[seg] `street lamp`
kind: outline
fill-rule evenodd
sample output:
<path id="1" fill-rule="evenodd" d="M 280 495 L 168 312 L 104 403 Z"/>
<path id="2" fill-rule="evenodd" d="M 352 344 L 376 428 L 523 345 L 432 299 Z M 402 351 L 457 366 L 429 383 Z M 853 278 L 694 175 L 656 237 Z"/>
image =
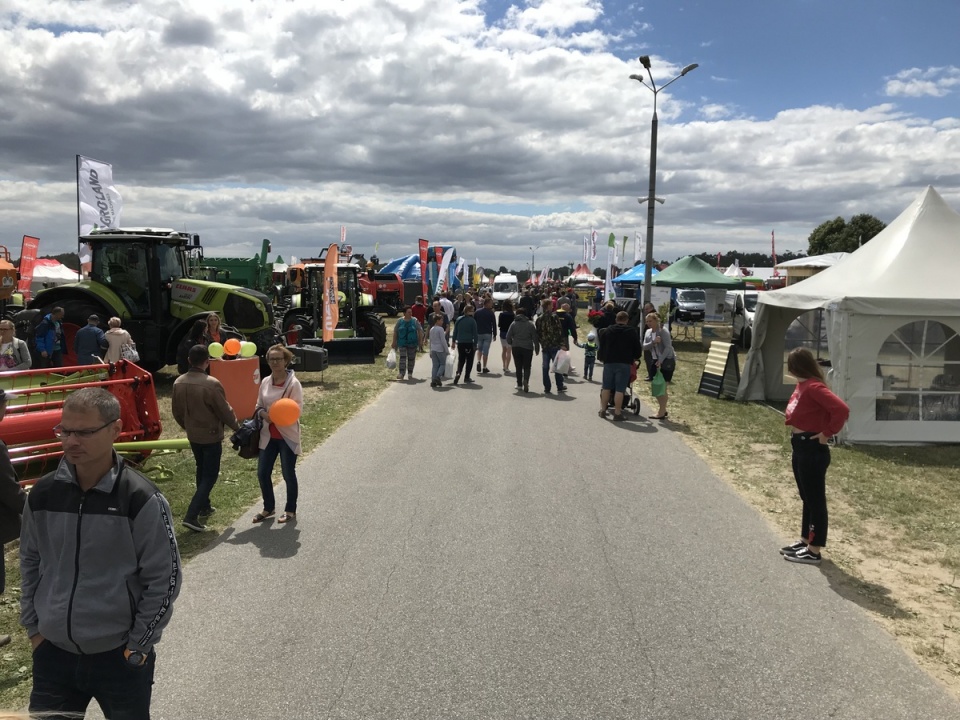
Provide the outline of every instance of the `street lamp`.
<path id="1" fill-rule="evenodd" d="M 681 73 L 660 87 L 657 87 L 652 76 L 650 56 L 640 56 L 639 60 L 648 73 L 650 85 L 646 85 L 643 76 L 638 74 L 630 74 L 630 79 L 636 80 L 652 91 L 654 98 L 654 107 L 651 128 L 651 141 L 649 183 L 647 201 L 647 233 L 646 238 L 643 299 L 644 303 L 650 302 L 653 256 L 653 240 L 654 230 L 655 200 L 663 204 L 663 199 L 655 197 L 658 117 L 657 112 L 657 97 L 658 93 L 680 78 L 698 67 L 696 63 L 688 65 L 682 69 Z"/>
<path id="2" fill-rule="evenodd" d="M 531 252 L 531 278 L 535 270 L 535 254 L 536 250 L 538 250 L 543 246 L 538 246 L 535 248 L 531 246 L 528 246 Z"/>

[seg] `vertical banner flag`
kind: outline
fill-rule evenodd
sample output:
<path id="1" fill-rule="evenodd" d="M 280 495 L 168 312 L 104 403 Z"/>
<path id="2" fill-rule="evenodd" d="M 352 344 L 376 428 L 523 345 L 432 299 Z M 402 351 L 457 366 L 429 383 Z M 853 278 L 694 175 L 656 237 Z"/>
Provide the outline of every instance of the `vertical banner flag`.
<path id="1" fill-rule="evenodd" d="M 25 300 L 30 300 L 30 290 L 32 282 L 34 269 L 39 243 L 39 239 L 35 237 L 24 235 L 22 239 L 22 244 L 18 272 L 19 270 L 20 279 L 17 288 L 19 292 L 24 293 Z"/>
<path id="2" fill-rule="evenodd" d="M 332 341 L 339 317 L 339 296 L 337 282 L 337 267 L 339 256 L 338 244 L 334 243 L 328 247 L 324 268 L 323 285 L 323 333 L 322 338 L 324 342 Z"/>
<path id="3" fill-rule="evenodd" d="M 583 236 L 582 241 L 583 246 L 582 259 L 583 263 L 588 263 L 590 258 L 589 257 L 589 239 L 587 236 Z"/>
<path id="4" fill-rule="evenodd" d="M 719 269 L 721 265 L 721 257 L 722 253 L 718 251 L 717 256 L 717 268 Z"/>
<path id="5" fill-rule="evenodd" d="M 340 243 L 342 246 L 345 242 L 346 238 L 346 230 L 345 226 L 341 226 L 340 231 Z"/>
<path id="6" fill-rule="evenodd" d="M 777 262 L 777 258 L 775 248 L 775 237 L 774 232 L 775 231 L 771 230 L 771 245 L 772 261 L 774 268 L 773 277 L 779 277 L 780 275 L 779 271 L 776 268 Z"/>
<path id="7" fill-rule="evenodd" d="M 640 263 L 641 259 L 641 239 L 639 231 L 635 231 L 635 242 L 634 261 L 634 265 Z"/>
<path id="8" fill-rule="evenodd" d="M 475 267 L 475 281 L 478 286 L 483 282 L 485 278 L 484 273 L 484 268 L 480 264 L 479 260 L 477 257 Z"/>
<path id="9" fill-rule="evenodd" d="M 95 228 L 115 228 L 119 226 L 122 207 L 122 197 L 113 185 L 112 165 L 79 155 L 77 155 L 77 178 L 78 224 L 79 236 L 87 235 Z"/>
<path id="10" fill-rule="evenodd" d="M 591 230 L 591 255 L 590 259 L 595 261 L 597 254 L 596 248 L 597 238 L 597 233 L 595 230 Z"/>
<path id="11" fill-rule="evenodd" d="M 455 275 L 462 278 L 465 265 L 465 259 L 461 257 L 458 262 L 456 270 Z"/>
<path id="12" fill-rule="evenodd" d="M 425 304 L 430 308 L 430 297 L 428 279 L 428 272 L 427 268 L 428 262 L 428 251 L 429 241 L 424 239 L 418 239 L 419 251 L 419 255 L 423 296 Z"/>
<path id="13" fill-rule="evenodd" d="M 537 285 L 543 285 L 547 281 L 549 273 L 549 267 L 545 266 L 542 270 L 538 278 Z"/>
<path id="14" fill-rule="evenodd" d="M 608 239 L 608 253 L 605 277 L 605 301 L 614 298 L 614 290 L 612 282 L 612 267 L 614 263 L 616 252 L 616 239 L 615 234 L 611 232 Z"/>
<path id="15" fill-rule="evenodd" d="M 450 247 L 443 253 L 442 260 L 439 267 L 436 291 L 438 293 L 448 285 L 448 277 L 447 277 L 452 257 L 454 253 L 454 248 Z M 440 250 L 438 247 L 438 253 Z"/>
<path id="16" fill-rule="evenodd" d="M 626 249 L 628 241 L 628 236 L 624 235 L 620 253 L 618 257 L 618 265 L 626 265 Z"/>

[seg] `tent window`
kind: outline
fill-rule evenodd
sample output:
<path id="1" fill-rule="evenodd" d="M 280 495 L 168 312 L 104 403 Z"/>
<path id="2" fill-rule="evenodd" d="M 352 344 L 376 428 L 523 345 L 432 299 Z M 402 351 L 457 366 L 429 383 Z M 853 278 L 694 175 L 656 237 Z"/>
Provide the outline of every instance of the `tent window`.
<path id="1" fill-rule="evenodd" d="M 906 324 L 889 336 L 881 347 L 877 362 L 877 383 L 876 416 L 879 421 L 960 421 L 960 336 L 955 330 L 940 322 L 925 320 Z"/>
<path id="2" fill-rule="evenodd" d="M 786 360 L 791 350 L 800 347 L 809 348 L 821 365 L 827 367 L 831 366 L 828 348 L 827 337 L 827 329 L 823 309 L 817 309 L 803 313 L 789 325 L 784 337 L 784 352 L 782 372 L 784 384 L 793 384 L 796 380 L 788 376 L 786 369 Z"/>

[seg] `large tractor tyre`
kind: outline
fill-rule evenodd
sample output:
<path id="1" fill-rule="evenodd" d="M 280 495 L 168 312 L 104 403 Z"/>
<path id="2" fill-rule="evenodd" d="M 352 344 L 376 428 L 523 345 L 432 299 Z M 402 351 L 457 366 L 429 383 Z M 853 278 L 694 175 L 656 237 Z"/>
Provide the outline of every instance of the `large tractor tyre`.
<path id="1" fill-rule="evenodd" d="M 63 366 L 76 366 L 77 360 L 74 350 L 74 338 L 78 330 L 87 325 L 87 320 L 90 315 L 97 314 L 103 324 L 112 315 L 99 306 L 83 300 L 75 302 L 62 300 L 41 309 L 27 343 L 33 358 L 34 367 L 38 367 L 40 357 L 35 347 L 36 335 L 36 328 L 46 315 L 50 313 L 55 306 L 63 307 L 64 315 L 61 323 L 63 335 L 61 342 L 63 361 Z"/>
<path id="2" fill-rule="evenodd" d="M 316 337 L 316 333 L 312 325 L 312 319 L 304 314 L 291 314 L 284 318 L 282 326 L 282 334 L 284 342 L 288 345 L 292 345 L 296 344 L 299 338 L 308 339 Z"/>
<path id="3" fill-rule="evenodd" d="M 374 342 L 375 355 L 380 355 L 386 344 L 387 340 L 387 331 L 385 322 L 377 313 L 364 313 L 358 317 L 358 335 L 373 338 Z"/>

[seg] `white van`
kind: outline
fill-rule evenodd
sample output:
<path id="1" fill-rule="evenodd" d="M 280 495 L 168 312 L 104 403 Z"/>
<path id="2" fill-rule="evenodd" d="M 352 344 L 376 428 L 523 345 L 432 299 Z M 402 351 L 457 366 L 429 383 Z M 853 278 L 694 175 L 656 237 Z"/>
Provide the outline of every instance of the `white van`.
<path id="1" fill-rule="evenodd" d="M 500 310 L 504 301 L 509 300 L 516 306 L 520 296 L 519 291 L 519 282 L 517 276 L 510 274 L 501 274 L 494 277 L 492 296 L 495 310 Z"/>
<path id="2" fill-rule="evenodd" d="M 724 311 L 724 320 L 731 323 L 733 328 L 732 337 L 735 343 L 746 349 L 751 346 L 754 319 L 759 295 L 758 290 L 748 288 L 739 290 L 728 291 L 725 296 Z"/>

